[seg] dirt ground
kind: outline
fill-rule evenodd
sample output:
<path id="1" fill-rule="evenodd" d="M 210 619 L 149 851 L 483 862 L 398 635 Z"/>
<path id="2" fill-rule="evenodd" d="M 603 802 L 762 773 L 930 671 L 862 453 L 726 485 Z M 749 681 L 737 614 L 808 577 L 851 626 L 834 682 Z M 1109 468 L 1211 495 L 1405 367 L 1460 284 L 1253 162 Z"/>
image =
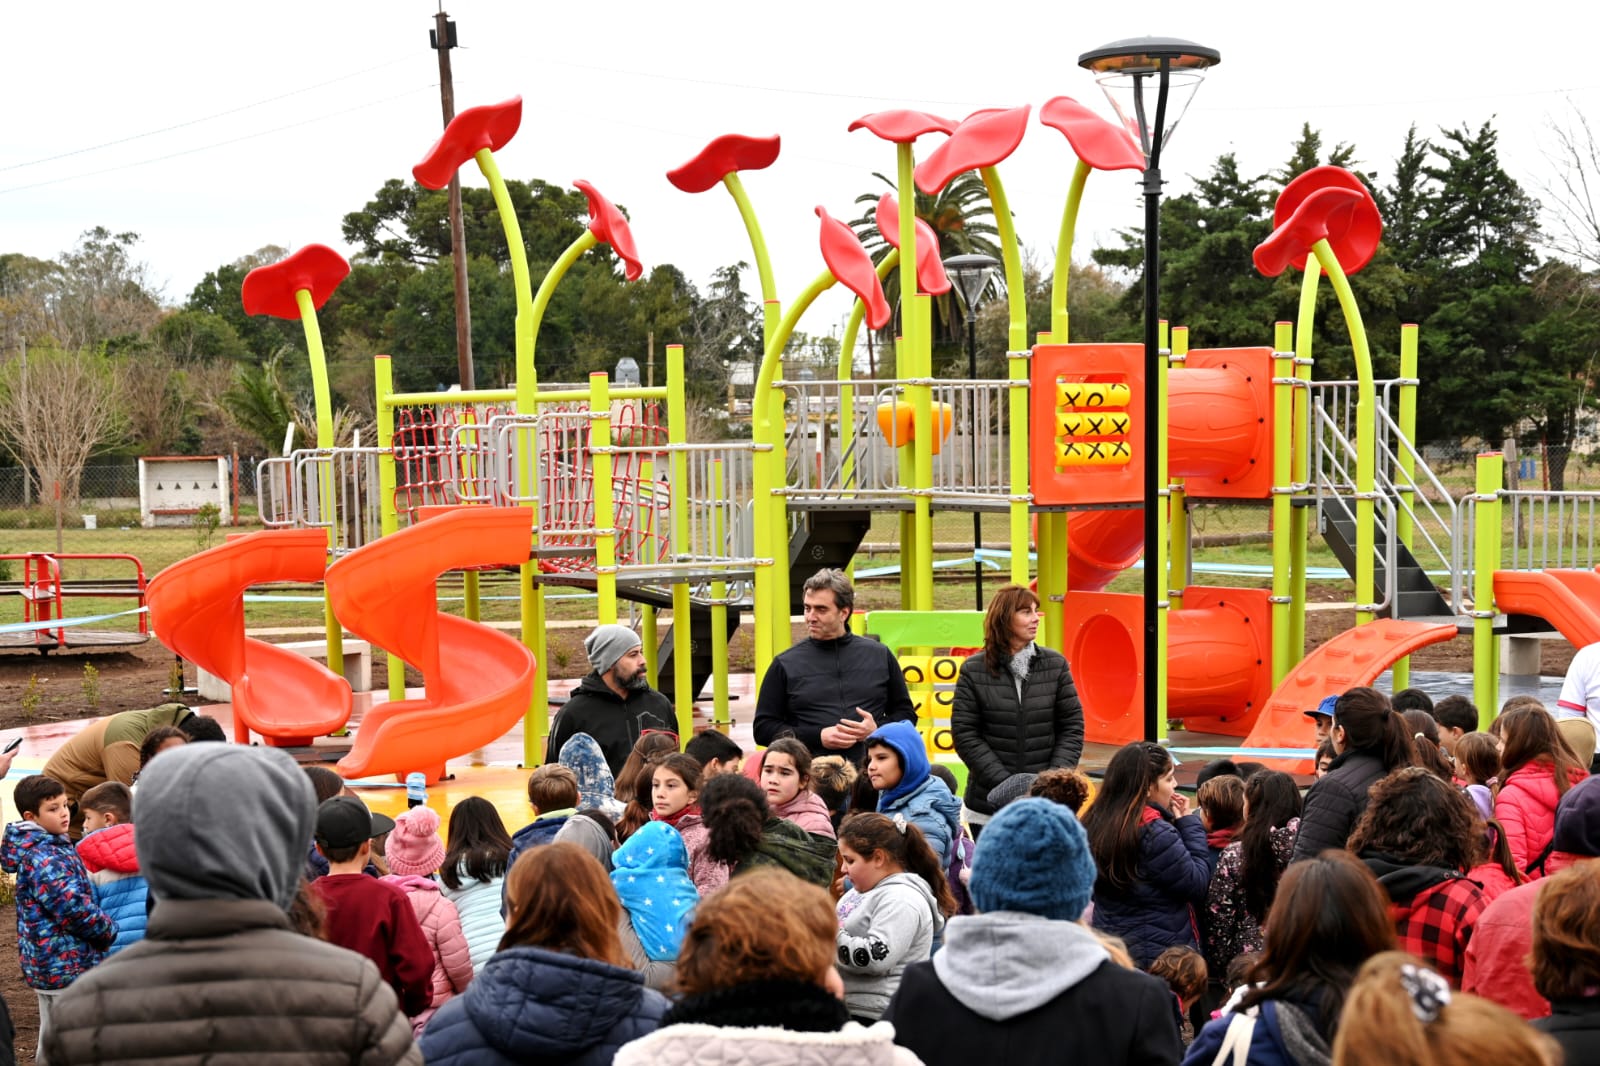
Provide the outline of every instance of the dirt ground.
<path id="1" fill-rule="evenodd" d="M 0 651 L 0 729 L 101 715 L 165 703 L 175 663 L 172 654 L 155 641 L 134 648 L 54 652 L 47 656 L 21 651 Z M 19 975 L 14 908 L 8 903 L 0 908 L 0 987 L 16 1028 L 17 1062 L 32 1064 L 37 1031 L 36 1000 Z M 1471 672 L 1471 643 L 1465 637 L 1424 649 L 1413 657 L 1414 670 Z M 586 665 L 581 644 L 585 629 L 550 631 L 552 677 L 576 676 Z M 1307 615 L 1307 645 L 1313 648 L 1355 624 L 1353 611 L 1316 609 Z M 1546 676 L 1564 675 L 1574 650 L 1564 640 L 1543 641 L 1541 671 Z M 750 669 L 748 636 L 742 632 L 731 651 L 736 669 Z M 381 688 L 387 684 L 386 666 L 381 656 L 373 662 L 373 687 Z M 196 684 L 193 665 L 185 668 L 184 685 Z M 408 677 L 408 684 L 420 685 L 421 677 Z M 87 684 L 85 665 L 94 669 Z"/>

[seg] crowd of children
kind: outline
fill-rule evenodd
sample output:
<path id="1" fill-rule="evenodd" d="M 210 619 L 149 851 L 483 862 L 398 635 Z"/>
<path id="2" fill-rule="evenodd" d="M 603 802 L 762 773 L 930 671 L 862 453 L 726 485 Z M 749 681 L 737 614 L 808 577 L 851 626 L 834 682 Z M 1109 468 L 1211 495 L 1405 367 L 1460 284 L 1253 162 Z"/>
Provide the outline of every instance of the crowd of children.
<path id="1" fill-rule="evenodd" d="M 337 979 L 360 995 L 362 1061 L 627 1063 L 649 1061 L 803 1061 L 963 1064 L 1005 1048 L 1006 1062 L 1461 1065 L 1497 1051 L 1525 1063 L 1600 1062 L 1600 783 L 1590 779 L 1584 743 L 1535 702 L 1515 701 L 1482 733 L 1470 701 L 1352 688 L 1308 710 L 1332 751 L 1306 792 L 1290 773 L 1222 759 L 1201 770 L 1191 804 L 1168 748 L 1141 741 L 1116 751 L 1097 786 L 1073 766 L 999 773 L 975 842 L 958 798 L 912 726 L 893 722 L 870 735 L 861 767 L 782 736 L 751 760 L 725 735 L 643 734 L 614 779 L 597 743 L 579 732 L 528 779 L 529 824 L 510 833 L 492 803 L 469 797 L 450 811 L 447 847 L 438 814 L 420 805 L 393 819 L 371 811 L 326 769 L 295 769 L 288 787 L 281 753 L 185 743 L 150 753 L 137 795 L 114 781 L 82 794 L 83 836 L 74 846 L 66 788 L 42 774 L 21 781 L 0 864 L 15 875 L 22 974 L 39 995 L 41 1062 L 113 1062 L 129 1052 L 104 1039 L 116 999 L 177 940 L 255 930 L 261 913 L 170 908 L 169 901 L 271 904 L 274 934 L 312 936 L 370 961 Z M 220 825 L 224 780 L 270 779 L 273 793 L 219 832 L 227 841 L 183 842 L 174 810 L 207 809 L 199 827 Z M 416 1044 L 395 1036 L 387 1010 Z"/>

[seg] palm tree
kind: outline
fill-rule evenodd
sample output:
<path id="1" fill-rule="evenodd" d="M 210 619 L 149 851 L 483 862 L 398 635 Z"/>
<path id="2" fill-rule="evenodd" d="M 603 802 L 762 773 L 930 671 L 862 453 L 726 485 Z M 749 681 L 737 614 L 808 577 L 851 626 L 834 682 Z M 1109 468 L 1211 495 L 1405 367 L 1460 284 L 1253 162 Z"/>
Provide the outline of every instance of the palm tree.
<path id="1" fill-rule="evenodd" d="M 957 254 L 979 253 L 1001 258 L 991 202 L 980 174 L 968 170 L 954 179 L 935 197 L 917 191 L 914 208 L 917 217 L 931 227 L 938 239 L 941 260 Z M 954 291 L 934 297 L 934 344 L 941 346 L 962 344 L 964 316 Z M 863 205 L 863 214 L 849 223 L 876 264 L 891 248 L 876 227 L 875 212 L 882 193 L 868 193 L 857 196 L 855 203 Z M 884 281 L 886 299 L 899 309 L 899 275 L 897 270 Z M 890 342 L 899 328 L 898 315 L 878 334 L 883 341 Z M 873 175 L 893 191 L 896 183 L 880 172 Z M 1004 283 L 998 271 L 989 284 L 999 287 Z"/>

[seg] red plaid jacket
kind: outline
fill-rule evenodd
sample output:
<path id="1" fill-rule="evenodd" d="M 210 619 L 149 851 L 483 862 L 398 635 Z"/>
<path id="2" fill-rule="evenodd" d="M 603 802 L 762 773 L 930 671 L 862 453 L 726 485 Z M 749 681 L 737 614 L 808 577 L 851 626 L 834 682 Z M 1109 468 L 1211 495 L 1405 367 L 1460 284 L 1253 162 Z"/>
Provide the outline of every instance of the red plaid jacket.
<path id="1" fill-rule="evenodd" d="M 1456 988 L 1460 987 L 1465 964 L 1466 950 L 1479 916 L 1489 901 L 1482 888 L 1474 881 L 1464 878 L 1443 881 L 1420 892 L 1407 903 L 1390 905 L 1390 914 L 1396 926 L 1400 950 L 1411 953 L 1428 962 Z"/>

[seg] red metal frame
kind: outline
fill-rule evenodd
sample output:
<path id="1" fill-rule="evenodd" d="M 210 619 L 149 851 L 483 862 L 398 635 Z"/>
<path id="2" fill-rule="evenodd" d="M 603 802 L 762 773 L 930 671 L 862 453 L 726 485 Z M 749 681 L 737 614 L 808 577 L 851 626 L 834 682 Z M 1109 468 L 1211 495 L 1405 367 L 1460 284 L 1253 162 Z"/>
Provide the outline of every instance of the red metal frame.
<path id="1" fill-rule="evenodd" d="M 15 590 L 24 599 L 23 622 L 42 622 L 66 619 L 65 601 L 70 598 L 136 598 L 139 607 L 145 606 L 147 581 L 141 562 L 135 555 L 120 553 L 74 553 L 28 552 L 0 555 L 0 560 L 20 560 L 23 564 L 23 579 L 21 587 Z M 131 588 L 118 588 L 99 583 L 78 588 L 71 582 L 62 583 L 61 562 L 111 560 L 132 563 L 136 583 Z M 46 634 L 54 634 L 48 640 L 50 647 L 67 647 L 66 626 L 35 630 L 32 647 L 44 646 L 47 642 Z M 147 614 L 138 614 L 138 633 L 147 639 L 150 634 Z"/>

